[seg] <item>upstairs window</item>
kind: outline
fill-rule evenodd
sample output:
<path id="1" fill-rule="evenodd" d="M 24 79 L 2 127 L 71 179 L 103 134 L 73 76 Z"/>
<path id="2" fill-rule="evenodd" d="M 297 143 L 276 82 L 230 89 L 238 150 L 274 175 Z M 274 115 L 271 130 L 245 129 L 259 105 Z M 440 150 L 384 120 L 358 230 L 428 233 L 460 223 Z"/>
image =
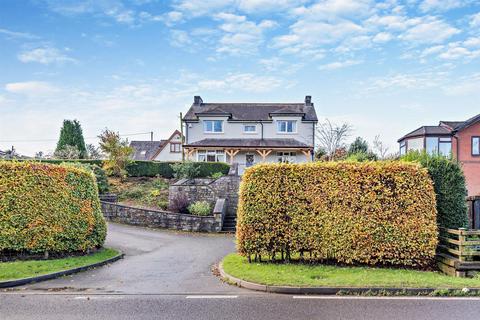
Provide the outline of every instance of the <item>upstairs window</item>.
<path id="1" fill-rule="evenodd" d="M 294 120 L 279 120 L 281 121 L 277 121 L 277 132 L 280 133 L 295 133 L 297 130 L 296 125 L 296 121 Z"/>
<path id="2" fill-rule="evenodd" d="M 171 143 L 170 146 L 170 152 L 175 153 L 180 153 L 181 151 L 181 144 L 179 143 Z"/>
<path id="3" fill-rule="evenodd" d="M 204 127 L 204 132 L 207 133 L 222 133 L 223 131 L 223 121 L 221 120 L 205 120 L 203 121 Z"/>
<path id="4" fill-rule="evenodd" d="M 244 125 L 244 133 L 256 133 L 256 125 Z"/>
<path id="5" fill-rule="evenodd" d="M 480 137 L 472 137 L 472 155 L 476 156 L 480 156 Z"/>

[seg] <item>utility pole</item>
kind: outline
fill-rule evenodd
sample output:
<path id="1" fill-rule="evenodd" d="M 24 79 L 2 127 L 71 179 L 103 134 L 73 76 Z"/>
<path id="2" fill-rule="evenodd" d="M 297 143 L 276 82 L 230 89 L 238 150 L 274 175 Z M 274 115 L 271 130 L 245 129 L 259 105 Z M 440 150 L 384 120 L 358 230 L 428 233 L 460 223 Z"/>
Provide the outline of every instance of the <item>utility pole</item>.
<path id="1" fill-rule="evenodd" d="M 154 131 L 150 132 L 151 138 L 152 143 L 153 141 L 153 132 Z"/>
<path id="2" fill-rule="evenodd" d="M 183 121 L 182 123 L 183 115 L 181 111 L 180 114 L 180 125 L 181 139 L 182 147 L 181 145 L 182 158 L 182 162 L 186 161 L 185 160 L 185 155 L 183 145 L 185 142 L 183 128 Z"/>

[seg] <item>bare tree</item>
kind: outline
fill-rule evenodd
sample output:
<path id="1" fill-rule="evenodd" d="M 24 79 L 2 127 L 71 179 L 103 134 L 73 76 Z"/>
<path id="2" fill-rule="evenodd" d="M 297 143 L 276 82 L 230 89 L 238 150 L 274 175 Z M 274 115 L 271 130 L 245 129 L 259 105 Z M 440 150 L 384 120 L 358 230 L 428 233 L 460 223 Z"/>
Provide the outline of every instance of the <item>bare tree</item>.
<path id="1" fill-rule="evenodd" d="M 335 160 L 335 155 L 338 149 L 345 148 L 345 141 L 349 136 L 352 130 L 352 128 L 348 123 L 344 123 L 339 125 L 331 123 L 327 118 L 326 121 L 318 124 L 316 131 L 316 137 L 318 142 L 317 147 L 322 149 L 325 151 L 327 158 L 331 161 Z"/>
<path id="2" fill-rule="evenodd" d="M 376 135 L 373 142 L 373 149 L 375 153 L 376 153 L 381 160 L 385 160 L 388 156 L 389 147 L 386 146 L 380 139 L 380 135 Z"/>

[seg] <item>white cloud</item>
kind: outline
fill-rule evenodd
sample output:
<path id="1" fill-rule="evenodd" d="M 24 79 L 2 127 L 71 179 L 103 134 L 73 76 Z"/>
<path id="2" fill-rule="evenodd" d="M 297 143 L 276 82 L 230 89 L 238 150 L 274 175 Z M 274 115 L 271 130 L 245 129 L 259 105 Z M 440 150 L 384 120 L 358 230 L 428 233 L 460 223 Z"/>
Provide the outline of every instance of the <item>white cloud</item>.
<path id="1" fill-rule="evenodd" d="M 334 70 L 344 68 L 362 63 L 362 61 L 356 60 L 347 60 L 343 61 L 338 61 L 326 64 L 319 66 L 318 70 Z"/>
<path id="2" fill-rule="evenodd" d="M 384 43 L 389 41 L 393 38 L 392 34 L 391 34 L 387 32 L 379 32 L 381 33 L 377 33 L 372 40 L 373 42 L 378 43 Z"/>
<path id="3" fill-rule="evenodd" d="M 453 9 L 462 7 L 467 5 L 472 1 L 458 0 L 425 0 L 420 4 L 420 8 L 423 12 L 436 11 L 447 11 Z"/>
<path id="4" fill-rule="evenodd" d="M 462 58 L 475 58 L 480 56 L 480 50 L 473 51 L 469 49 L 462 46 L 462 44 L 457 42 L 458 43 L 453 43 L 449 44 L 448 49 L 444 52 L 439 55 L 440 58 L 450 60 Z"/>
<path id="5" fill-rule="evenodd" d="M 424 57 L 441 52 L 445 47 L 444 45 L 439 45 L 435 46 L 429 47 L 423 50 L 421 54 L 421 57 Z"/>
<path id="6" fill-rule="evenodd" d="M 38 39 L 39 37 L 34 35 L 30 33 L 13 31 L 12 30 L 4 29 L 0 28 L 0 34 L 2 34 L 9 38 L 21 39 L 25 39 L 29 40 Z"/>
<path id="7" fill-rule="evenodd" d="M 41 95 L 39 96 L 55 94 L 61 91 L 60 89 L 47 82 L 39 81 L 28 81 L 24 82 L 7 83 L 5 86 L 5 90 L 11 93 L 18 94 L 23 94 L 29 96 L 34 96 Z"/>
<path id="8" fill-rule="evenodd" d="M 359 89 L 369 92 L 383 92 L 386 90 L 400 90 L 398 89 L 416 90 L 437 87 L 444 83 L 447 75 L 445 72 L 437 71 L 439 72 L 432 71 L 427 72 L 411 73 L 398 73 L 381 77 L 372 77 L 359 86 Z"/>
<path id="9" fill-rule="evenodd" d="M 441 43 L 449 38 L 454 35 L 460 33 L 460 30 L 451 26 L 447 23 L 434 17 L 426 17 L 419 23 L 407 30 L 404 34 L 400 35 L 400 38 L 404 40 L 419 43 Z"/>
<path id="10" fill-rule="evenodd" d="M 307 1 L 304 0 L 238 0 L 238 6 L 239 10 L 251 13 L 270 11 L 277 11 L 284 10 L 298 6 Z"/>
<path id="11" fill-rule="evenodd" d="M 222 37 L 219 40 L 217 51 L 219 53 L 226 53 L 235 55 L 244 54 L 250 54 L 256 52 L 263 41 L 264 33 L 267 30 L 276 27 L 276 22 L 269 20 L 264 20 L 258 23 L 249 20 L 244 16 L 237 15 L 229 13 L 220 13 L 215 15 L 215 19 L 222 22 L 218 28 L 224 32 Z"/>
<path id="12" fill-rule="evenodd" d="M 170 44 L 175 47 L 180 47 L 185 48 L 193 43 L 189 35 L 186 31 L 180 30 L 171 30 L 170 35 Z"/>
<path id="13" fill-rule="evenodd" d="M 480 37 L 473 37 L 469 38 L 463 42 L 465 46 L 470 47 L 476 47 L 480 46 Z"/>
<path id="14" fill-rule="evenodd" d="M 470 26 L 475 28 L 476 27 L 480 27 L 480 12 L 472 16 L 470 23 Z"/>
<path id="15" fill-rule="evenodd" d="M 18 55 L 18 59 L 22 62 L 27 63 L 31 62 L 35 62 L 43 64 L 61 63 L 70 62 L 76 62 L 76 59 L 71 58 L 64 54 L 59 50 L 53 47 L 40 47 L 42 48 L 37 48 L 27 51 L 22 52 Z"/>
<path id="16" fill-rule="evenodd" d="M 211 14 L 218 11 L 230 6 L 235 3 L 235 0 L 207 0 L 209 1 L 201 0 L 177 0 L 174 4 L 175 9 L 182 12 L 186 12 L 188 16 L 201 16 L 207 14 Z"/>

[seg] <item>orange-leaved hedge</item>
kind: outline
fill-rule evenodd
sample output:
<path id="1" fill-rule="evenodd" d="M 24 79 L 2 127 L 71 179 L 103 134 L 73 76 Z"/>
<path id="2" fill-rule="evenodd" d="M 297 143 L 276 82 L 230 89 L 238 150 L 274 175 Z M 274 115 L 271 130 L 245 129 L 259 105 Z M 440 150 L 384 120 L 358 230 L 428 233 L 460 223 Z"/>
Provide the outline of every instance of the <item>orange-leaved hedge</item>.
<path id="1" fill-rule="evenodd" d="M 34 162 L 0 161 L 0 254 L 16 252 L 39 253 L 43 252 L 56 253 L 63 253 L 85 251 L 103 246 L 106 235 L 106 224 L 101 211 L 97 188 L 93 173 L 81 168 L 70 167 Z"/>
<path id="2" fill-rule="evenodd" d="M 421 267 L 429 265 L 434 257 L 437 242 L 436 206 L 434 189 L 427 170 L 415 164 L 396 162 L 373 162 L 363 163 L 341 162 L 318 162 L 305 164 L 261 164 L 248 169 L 243 176 L 240 191 L 237 228 L 237 247 L 240 254 L 249 257 L 278 258 L 282 256 L 286 260 L 295 255 L 303 255 L 319 260 L 331 260 L 347 264 L 390 265 Z"/>

